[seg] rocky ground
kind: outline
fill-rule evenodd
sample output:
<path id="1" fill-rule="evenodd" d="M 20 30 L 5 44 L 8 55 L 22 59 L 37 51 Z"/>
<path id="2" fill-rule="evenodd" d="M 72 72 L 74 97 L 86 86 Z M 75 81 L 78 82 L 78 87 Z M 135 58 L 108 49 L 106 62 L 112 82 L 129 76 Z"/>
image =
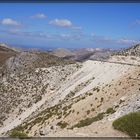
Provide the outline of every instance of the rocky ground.
<path id="1" fill-rule="evenodd" d="M 0 109 L 2 113 L 0 115 L 1 119 L 0 124 L 0 135 L 9 135 L 12 129 L 28 133 L 29 136 L 68 136 L 84 136 L 116 136 L 118 137 L 127 135 L 118 131 L 113 129 L 112 122 L 117 118 L 133 111 L 140 111 L 140 60 L 138 56 L 127 55 L 117 54 L 109 58 L 109 61 L 102 61 L 88 60 L 84 62 L 70 62 L 47 54 L 41 53 L 22 52 L 18 56 L 10 58 L 2 68 L 0 87 Z"/>

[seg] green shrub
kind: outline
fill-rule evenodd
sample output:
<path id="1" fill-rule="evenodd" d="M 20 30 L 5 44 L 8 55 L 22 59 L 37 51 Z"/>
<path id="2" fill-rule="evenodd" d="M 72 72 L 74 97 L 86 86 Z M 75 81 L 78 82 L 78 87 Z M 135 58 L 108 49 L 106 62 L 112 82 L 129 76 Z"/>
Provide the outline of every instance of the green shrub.
<path id="1" fill-rule="evenodd" d="M 102 96 L 101 101 L 102 103 L 104 99 L 104 98 Z"/>
<path id="2" fill-rule="evenodd" d="M 113 108 L 108 108 L 106 111 L 107 114 L 112 114 L 116 112 Z"/>
<path id="3" fill-rule="evenodd" d="M 90 96 L 94 94 L 90 93 L 88 95 Z"/>
<path id="4" fill-rule="evenodd" d="M 84 95 L 81 99 L 82 99 L 82 100 L 86 98 Z"/>
<path id="5" fill-rule="evenodd" d="M 63 121 L 59 122 L 56 124 L 62 128 L 62 129 L 66 127 L 67 127 L 68 123 L 66 122 L 61 122 Z"/>
<path id="6" fill-rule="evenodd" d="M 94 107 L 93 109 L 92 107 L 91 111 L 95 111 Z"/>
<path id="7" fill-rule="evenodd" d="M 113 127 L 116 129 L 126 133 L 132 137 L 140 137 L 140 112 L 133 112 L 135 113 L 130 113 L 121 117 L 113 122 Z"/>
<path id="8" fill-rule="evenodd" d="M 28 138 L 28 135 L 25 133 L 20 131 L 14 130 L 10 133 L 10 135 L 9 136 L 13 138 L 20 138 L 21 139 Z"/>

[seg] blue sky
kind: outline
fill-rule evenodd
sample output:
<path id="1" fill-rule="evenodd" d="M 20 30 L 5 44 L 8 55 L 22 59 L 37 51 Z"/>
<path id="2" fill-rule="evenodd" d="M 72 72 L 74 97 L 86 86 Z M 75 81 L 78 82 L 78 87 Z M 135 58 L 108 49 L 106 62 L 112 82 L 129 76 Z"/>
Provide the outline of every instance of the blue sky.
<path id="1" fill-rule="evenodd" d="M 77 3 L 66 3 L 68 4 L 56 3 L 49 4 L 0 4 L 0 42 L 5 42 L 9 44 L 20 46 L 28 47 L 41 48 L 54 48 L 58 47 L 67 48 L 96 47 L 107 48 L 119 48 L 128 47 L 132 45 L 140 42 L 140 4 L 136 3 L 136 4 L 103 3 L 97 4 L 93 3 L 87 4 Z"/>

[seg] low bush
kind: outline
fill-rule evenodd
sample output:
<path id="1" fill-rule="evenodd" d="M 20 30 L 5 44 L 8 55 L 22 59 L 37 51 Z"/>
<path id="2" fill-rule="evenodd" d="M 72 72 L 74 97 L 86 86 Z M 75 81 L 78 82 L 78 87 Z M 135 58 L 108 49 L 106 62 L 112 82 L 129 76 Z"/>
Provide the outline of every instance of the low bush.
<path id="1" fill-rule="evenodd" d="M 106 111 L 107 114 L 112 114 L 116 112 L 113 108 L 108 108 Z"/>
<path id="2" fill-rule="evenodd" d="M 140 139 L 140 112 L 133 112 L 135 113 L 130 113 L 121 117 L 114 121 L 112 125 L 113 125 L 114 129 L 116 129 L 126 133 L 132 137 L 139 137 Z"/>
<path id="3" fill-rule="evenodd" d="M 59 122 L 56 124 L 62 128 L 62 129 L 66 127 L 67 127 L 68 123 L 66 122 L 61 122 L 63 121 Z"/>
<path id="4" fill-rule="evenodd" d="M 19 139 L 29 138 L 27 134 L 23 132 L 15 130 L 13 130 L 10 134 L 9 136 L 13 138 L 21 138 Z"/>

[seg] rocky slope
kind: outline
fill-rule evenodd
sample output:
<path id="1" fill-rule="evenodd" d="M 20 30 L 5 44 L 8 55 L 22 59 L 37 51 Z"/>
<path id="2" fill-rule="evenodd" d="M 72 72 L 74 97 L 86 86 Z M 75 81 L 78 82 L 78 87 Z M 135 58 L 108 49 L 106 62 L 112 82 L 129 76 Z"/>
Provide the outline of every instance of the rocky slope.
<path id="1" fill-rule="evenodd" d="M 88 60 L 84 62 L 77 62 L 65 61 L 62 59 L 43 52 L 22 52 L 15 57 L 8 59 L 3 67 L 1 75 L 0 92 L 0 101 L 1 118 L 0 135 L 9 135 L 14 129 L 26 133 L 30 136 L 71 136 L 119 136 L 128 136 L 113 129 L 112 124 L 113 120 L 123 115 L 133 111 L 140 111 L 140 75 L 139 56 L 125 56 L 119 55 L 125 58 L 124 61 L 116 55 L 112 56 L 109 60 L 103 61 Z M 131 57 L 137 58 L 131 62 Z"/>
<path id="2" fill-rule="evenodd" d="M 16 118 L 23 112 L 28 108 L 32 107 L 35 104 L 41 100 L 44 96 L 49 98 L 54 95 L 53 94 L 54 89 L 58 90 L 61 85 L 67 79 L 68 75 L 70 75 L 76 70 L 77 70 L 79 65 L 73 62 L 68 61 L 64 61 L 63 59 L 53 56 L 47 53 L 41 52 L 21 52 L 13 56 L 12 56 L 2 65 L 0 77 L 0 101 L 1 99 L 0 105 L 0 109 L 2 113 L 0 115 L 0 123 L 2 127 L 6 121 L 6 124 L 13 121 Z"/>
<path id="3" fill-rule="evenodd" d="M 110 57 L 108 61 L 112 62 L 125 63 L 131 64 L 140 65 L 140 44 L 136 44 L 138 45 L 135 45 L 126 49 L 125 49 L 113 54 L 112 57 Z"/>
<path id="4" fill-rule="evenodd" d="M 140 57 L 140 44 L 136 44 L 138 45 L 135 45 L 126 49 L 123 50 L 117 53 L 117 55 L 129 56 L 133 56 Z"/>

